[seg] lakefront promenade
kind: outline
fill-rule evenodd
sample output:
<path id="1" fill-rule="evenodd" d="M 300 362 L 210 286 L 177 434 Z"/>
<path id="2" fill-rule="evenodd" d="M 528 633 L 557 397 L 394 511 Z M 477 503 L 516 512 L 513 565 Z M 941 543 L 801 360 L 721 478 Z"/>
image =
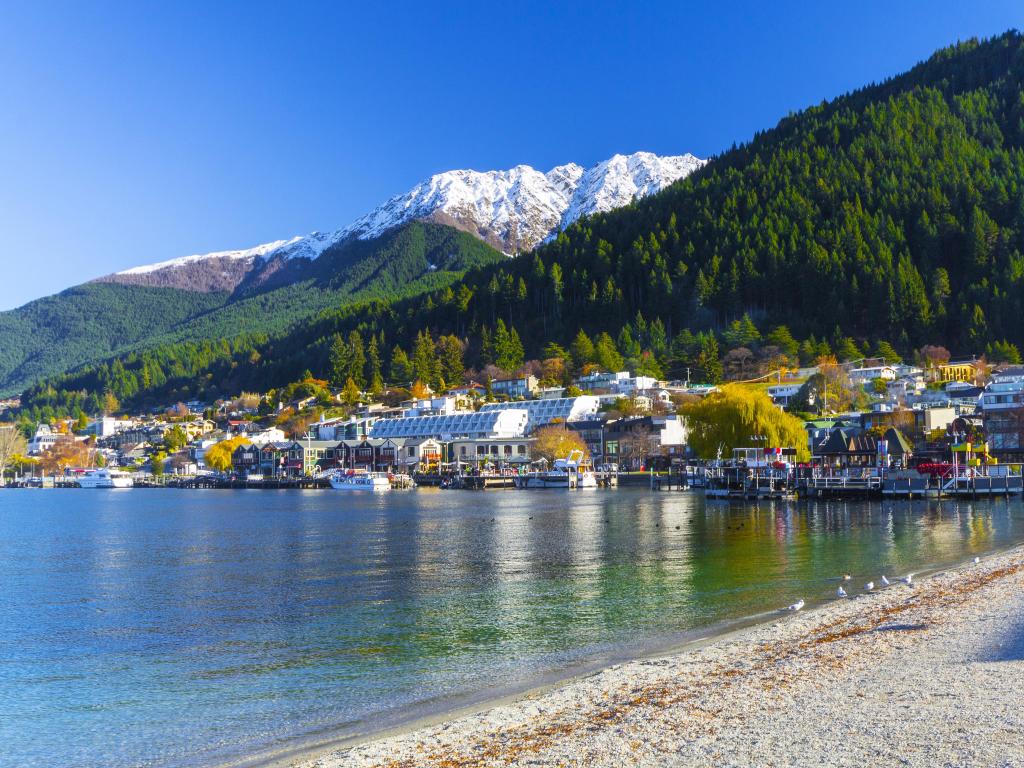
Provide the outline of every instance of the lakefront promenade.
<path id="1" fill-rule="evenodd" d="M 289 761 L 304 768 L 410 767 L 473 768 L 488 766 L 750 766 L 754 765 L 833 766 L 893 765 L 926 766 L 1024 766 L 1024 548 L 1018 548 L 957 567 L 864 594 L 860 583 L 845 582 L 851 596 L 795 613 L 779 612 L 778 619 L 679 649 L 667 655 L 628 662 L 455 719 L 427 723 L 365 743 Z"/>

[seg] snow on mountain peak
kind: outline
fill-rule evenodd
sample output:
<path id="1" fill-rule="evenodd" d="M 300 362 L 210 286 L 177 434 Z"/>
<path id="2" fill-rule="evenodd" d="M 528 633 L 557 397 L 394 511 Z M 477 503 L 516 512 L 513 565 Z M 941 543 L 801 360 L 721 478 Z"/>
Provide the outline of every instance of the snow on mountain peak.
<path id="1" fill-rule="evenodd" d="M 399 194 L 340 230 L 275 241 L 247 249 L 188 256 L 126 270 L 102 279 L 120 282 L 190 288 L 194 290 L 233 290 L 253 268 L 272 259 L 316 259 L 331 246 L 353 237 L 364 240 L 375 238 L 395 227 L 416 220 L 446 224 L 470 233 L 508 254 L 527 251 L 548 240 L 581 217 L 612 210 L 659 191 L 707 163 L 689 154 L 662 157 L 646 151 L 627 155 L 617 155 L 586 169 L 575 163 L 563 164 L 543 173 L 526 164 L 495 171 L 453 170 L 433 175 L 404 194 Z"/>
<path id="2" fill-rule="evenodd" d="M 336 233 L 337 240 L 352 236 L 368 240 L 393 227 L 415 219 L 435 220 L 469 231 L 507 253 L 531 249 L 584 215 L 611 210 L 658 191 L 702 166 L 706 162 L 691 155 L 660 157 L 647 151 L 629 155 L 617 155 L 588 169 L 572 163 L 556 167 L 544 174 L 527 165 L 519 165 L 509 170 L 481 172 L 469 170 L 450 171 L 434 175 L 402 195 L 395 196 L 376 209 Z"/>

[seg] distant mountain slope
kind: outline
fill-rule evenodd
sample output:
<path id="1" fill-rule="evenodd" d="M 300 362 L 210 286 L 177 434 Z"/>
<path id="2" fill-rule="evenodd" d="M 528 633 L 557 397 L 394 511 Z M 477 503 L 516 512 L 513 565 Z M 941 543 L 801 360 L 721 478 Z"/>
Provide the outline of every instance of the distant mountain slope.
<path id="1" fill-rule="evenodd" d="M 16 393 L 35 380 L 89 363 L 159 344 L 229 338 L 240 334 L 278 334 L 327 310 L 349 302 L 374 298 L 396 300 L 452 283 L 468 269 L 502 260 L 506 257 L 474 237 L 448 227 L 414 222 L 391 230 L 375 240 L 351 240 L 329 247 L 318 260 L 274 258 L 262 262 L 260 271 L 247 270 L 245 278 L 231 293 L 187 291 L 178 288 L 97 282 L 87 284 L 0 314 L 0 393 Z"/>
<path id="2" fill-rule="evenodd" d="M 611 210 L 663 189 L 706 163 L 691 155 L 661 157 L 644 151 L 627 156 L 617 155 L 588 169 L 571 163 L 543 173 L 523 164 L 507 171 L 456 170 L 434 175 L 405 193 L 394 197 L 346 227 L 327 233 L 319 232 L 239 250 L 193 255 L 133 268 L 100 278 L 98 282 L 169 287 L 206 292 L 231 291 L 265 269 L 268 264 L 315 259 L 351 239 L 374 240 L 393 228 L 416 220 L 448 225 L 478 237 L 506 254 L 529 250 L 584 215 Z"/>
<path id="3" fill-rule="evenodd" d="M 12 394 L 38 378 L 111 356 L 145 339 L 166 333 L 178 324 L 222 306 L 228 299 L 227 293 L 196 293 L 177 289 L 100 284 L 86 284 L 0 314 L 0 393 Z"/>

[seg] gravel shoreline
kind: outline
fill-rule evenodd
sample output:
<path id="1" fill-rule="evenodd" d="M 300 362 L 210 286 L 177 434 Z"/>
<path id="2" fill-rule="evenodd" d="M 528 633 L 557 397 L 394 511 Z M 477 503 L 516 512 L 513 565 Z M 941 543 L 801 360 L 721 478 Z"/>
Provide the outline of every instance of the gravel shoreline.
<path id="1" fill-rule="evenodd" d="M 680 653 L 616 665 L 597 673 L 475 714 L 292 763 L 300 768 L 543 766 L 699 766 L 802 765 L 1024 766 L 1024 548 L 1019 548 L 903 585 L 899 582 L 871 594 L 836 600 L 814 610 L 793 613 Z"/>

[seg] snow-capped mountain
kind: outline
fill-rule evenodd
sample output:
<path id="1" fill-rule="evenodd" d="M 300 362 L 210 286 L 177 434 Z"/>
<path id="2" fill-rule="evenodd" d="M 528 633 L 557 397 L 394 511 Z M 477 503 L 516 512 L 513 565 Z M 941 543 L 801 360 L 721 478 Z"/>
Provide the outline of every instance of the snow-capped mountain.
<path id="1" fill-rule="evenodd" d="M 428 221 L 449 225 L 474 235 L 507 254 L 531 250 L 583 216 L 609 211 L 661 190 L 707 163 L 690 154 L 661 157 L 647 151 L 628 155 L 617 155 L 586 170 L 573 162 L 543 173 L 525 164 L 499 171 L 456 170 L 437 174 L 390 200 L 343 228 L 327 233 L 318 232 L 241 250 L 188 256 L 126 270 L 101 279 L 105 281 L 182 288 L 209 292 L 232 290 L 262 265 L 300 259 L 315 260 L 328 248 L 352 238 L 369 240 L 410 221 Z"/>
<path id="2" fill-rule="evenodd" d="M 393 198 L 337 233 L 339 240 L 351 236 L 367 239 L 377 236 L 391 227 L 416 219 L 426 219 L 452 225 L 476 235 L 508 254 L 530 250 L 582 216 L 611 210 L 658 191 L 702 166 L 707 162 L 690 155 L 661 157 L 645 151 L 627 156 L 617 155 L 588 169 L 573 163 L 556 167 L 545 174 L 523 164 L 506 171 L 479 172 L 468 170 L 451 171 L 435 175 L 417 185 L 407 193 Z"/>

